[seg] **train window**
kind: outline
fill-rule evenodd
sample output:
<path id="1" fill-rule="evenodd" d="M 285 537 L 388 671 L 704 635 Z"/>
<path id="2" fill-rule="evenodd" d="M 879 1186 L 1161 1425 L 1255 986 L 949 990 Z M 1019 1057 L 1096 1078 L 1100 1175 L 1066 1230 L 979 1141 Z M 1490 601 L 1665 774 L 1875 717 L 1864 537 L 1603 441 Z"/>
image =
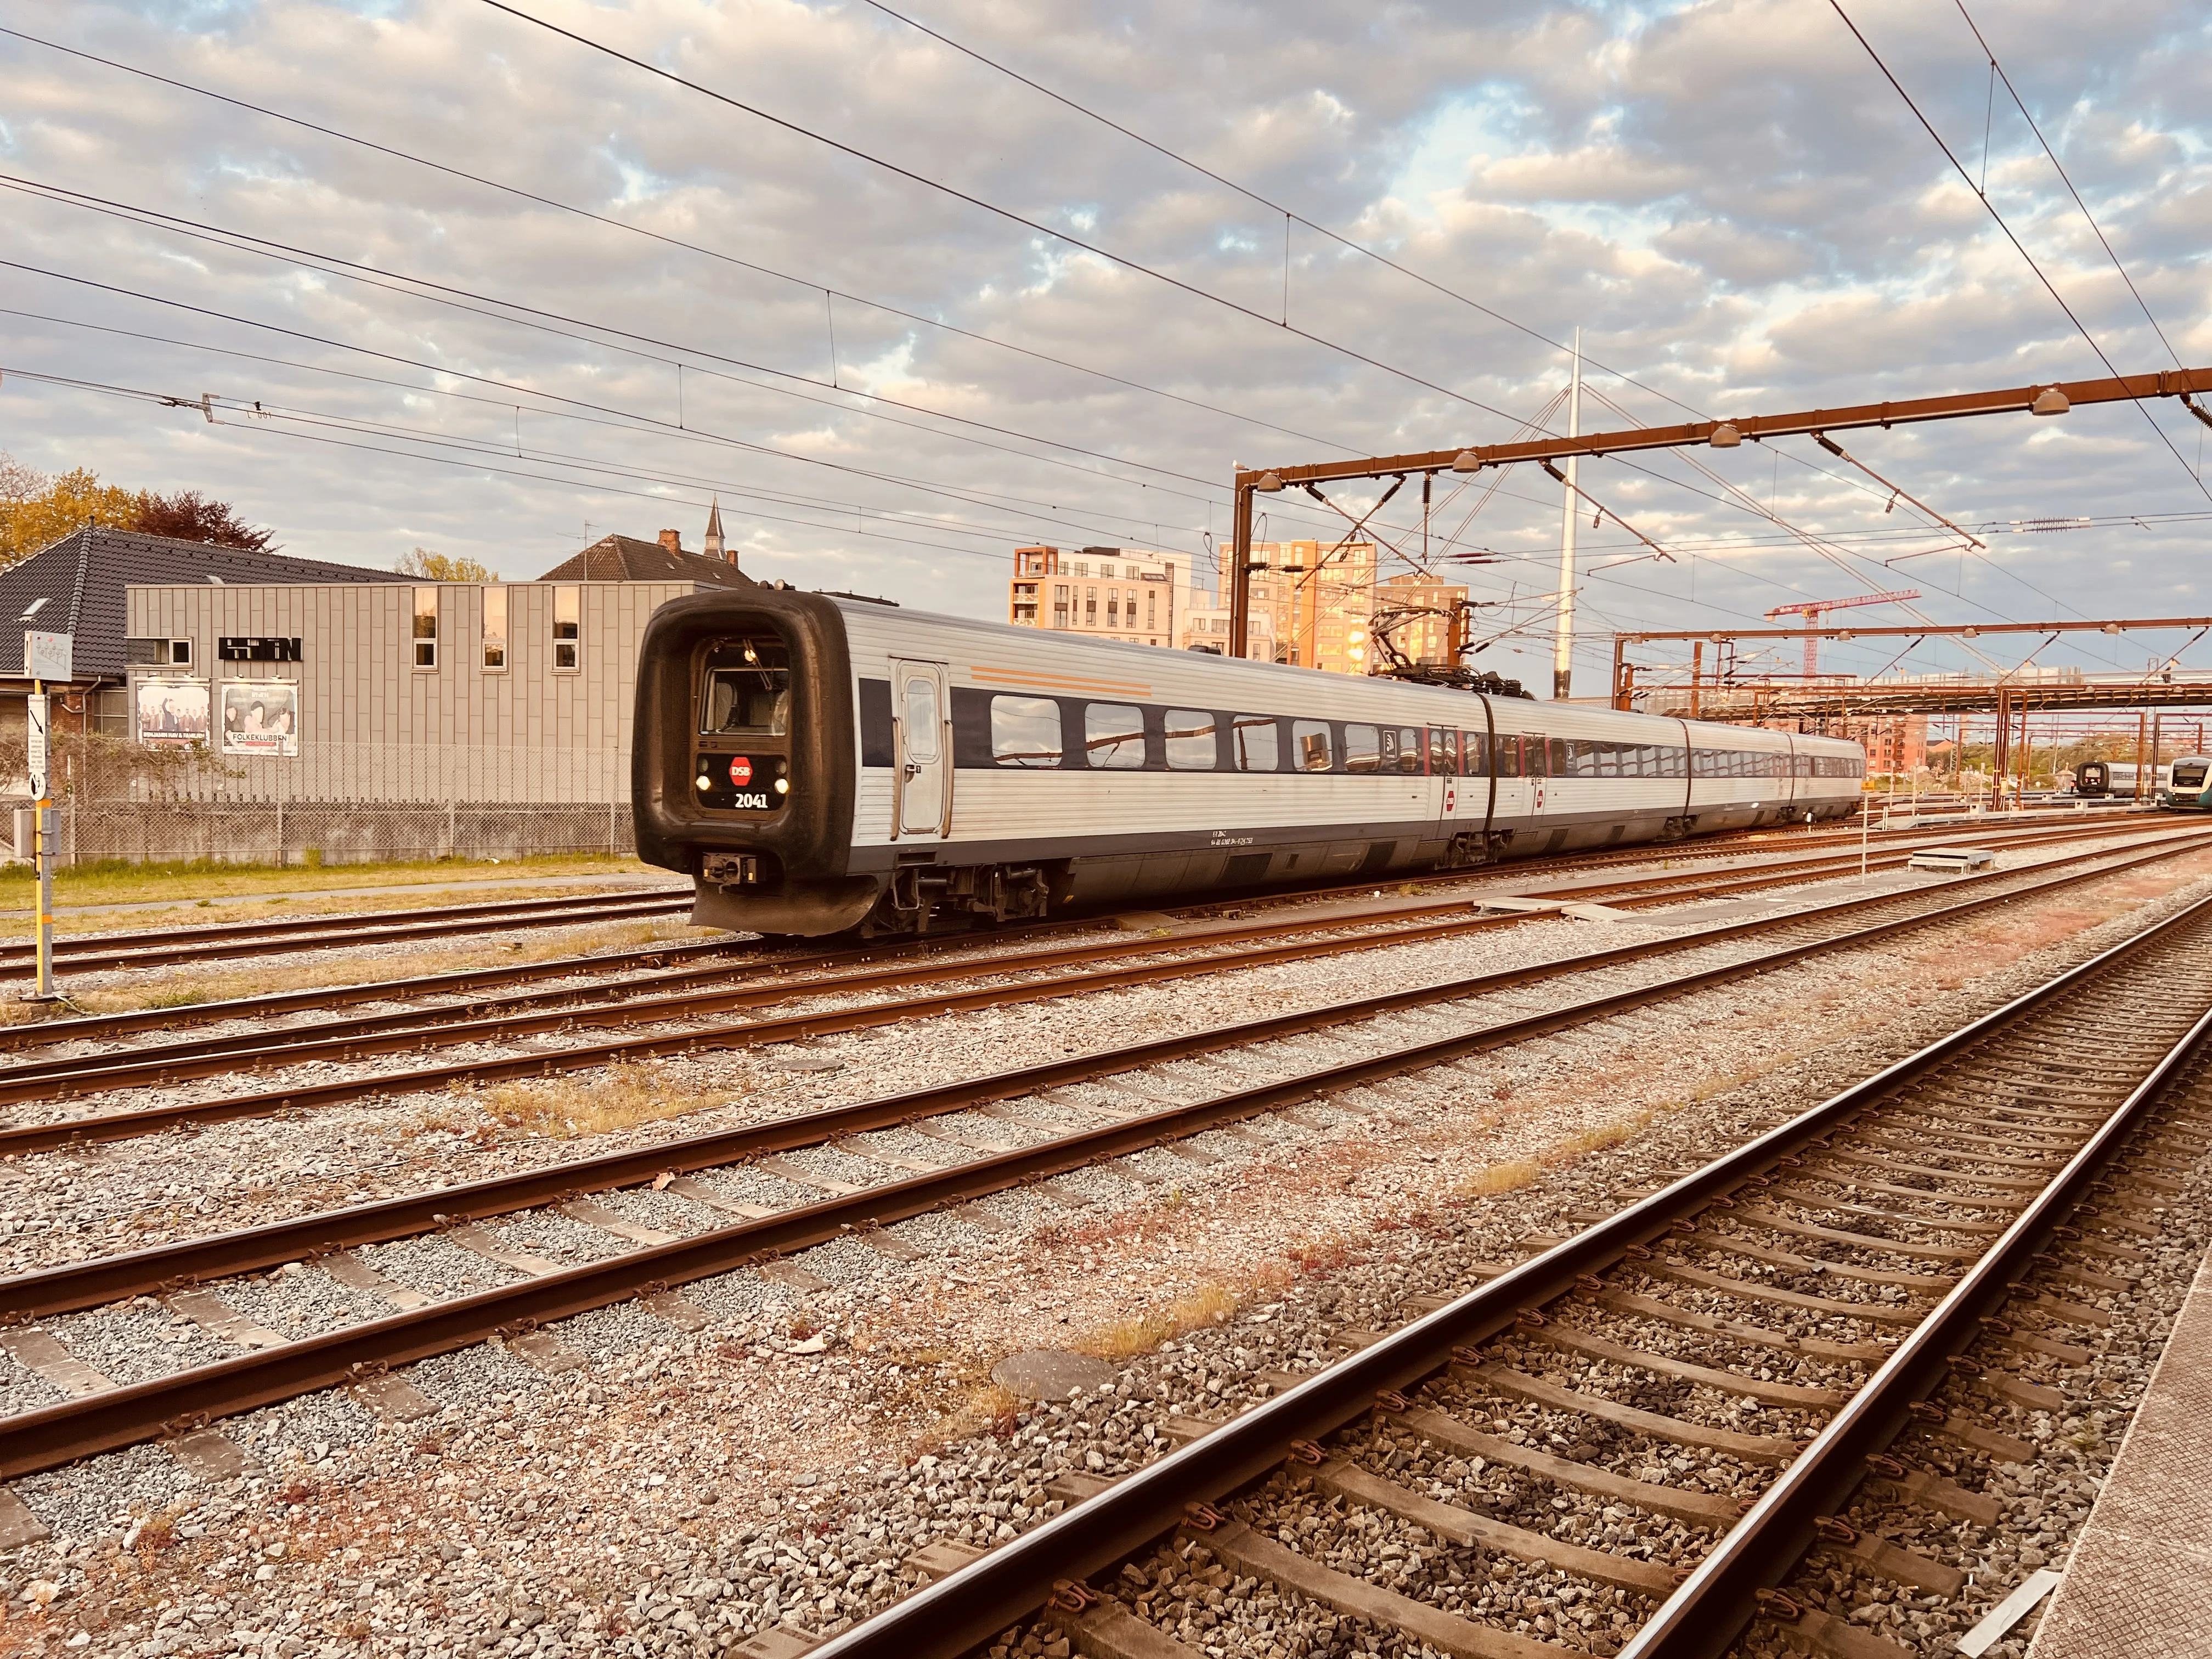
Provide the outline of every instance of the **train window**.
<path id="1" fill-rule="evenodd" d="M 1347 773 L 1373 774 L 1382 769 L 1379 735 L 1376 726 L 1348 723 L 1344 728 L 1344 769 Z"/>
<path id="2" fill-rule="evenodd" d="M 1482 776 L 1487 775 L 1487 753 L 1489 746 L 1487 734 L 1484 732 L 1465 732 L 1461 734 L 1460 753 L 1462 776 Z"/>
<path id="3" fill-rule="evenodd" d="M 1495 769 L 1497 776 L 1516 778 L 1522 775 L 1521 759 L 1521 738 L 1513 734 L 1500 734 L 1495 740 Z"/>
<path id="4" fill-rule="evenodd" d="M 1273 718 L 1238 715 L 1232 719 L 1236 768 L 1240 772 L 1272 772 L 1280 769 L 1279 725 Z"/>
<path id="5" fill-rule="evenodd" d="M 738 639 L 718 641 L 708 653 L 702 704 L 702 732 L 743 732 L 779 736 L 787 735 L 790 693 L 788 653 L 784 643 L 775 639 Z"/>
<path id="6" fill-rule="evenodd" d="M 939 720 L 936 681 L 928 675 L 913 675 L 905 679 L 903 690 L 904 740 L 908 757 L 915 762 L 934 762 L 939 753 Z"/>
<path id="7" fill-rule="evenodd" d="M 1170 708 L 1166 714 L 1164 724 L 1165 761 L 1170 769 L 1213 770 L 1218 763 L 1217 721 L 1212 713 Z"/>
<path id="8" fill-rule="evenodd" d="M 1145 747 L 1142 709 L 1133 706 L 1091 703 L 1085 707 L 1086 756 L 1089 766 L 1095 769 L 1142 769 Z"/>
<path id="9" fill-rule="evenodd" d="M 1436 775 L 1446 776 L 1457 775 L 1460 770 L 1459 750 L 1459 733 L 1455 731 L 1431 729 L 1430 735 L 1430 751 L 1431 768 Z"/>
<path id="10" fill-rule="evenodd" d="M 1062 744 L 1059 704 L 1052 699 L 995 694 L 991 702 L 992 754 L 994 764 L 1024 768 L 1057 768 L 1061 764 Z"/>
<path id="11" fill-rule="evenodd" d="M 1419 728 L 1396 728 L 1396 769 L 1402 774 L 1419 775 L 1425 771 L 1421 747 L 1421 735 Z M 1385 727 L 1385 750 L 1387 761 L 1391 730 Z"/>
<path id="12" fill-rule="evenodd" d="M 1327 772 L 1334 769 L 1330 726 L 1325 722 L 1300 720 L 1293 723 L 1293 744 L 1299 769 L 1312 772 Z"/>

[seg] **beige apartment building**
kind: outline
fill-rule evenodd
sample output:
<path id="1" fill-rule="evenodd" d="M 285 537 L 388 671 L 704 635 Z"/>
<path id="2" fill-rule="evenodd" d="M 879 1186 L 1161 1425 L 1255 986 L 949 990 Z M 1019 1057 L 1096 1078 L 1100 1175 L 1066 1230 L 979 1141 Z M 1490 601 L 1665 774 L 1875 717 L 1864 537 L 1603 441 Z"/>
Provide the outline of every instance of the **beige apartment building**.
<path id="1" fill-rule="evenodd" d="M 1247 658 L 1346 673 L 1370 672 L 1377 659 L 1368 631 L 1375 602 L 1376 557 L 1373 543 L 1255 542 L 1251 562 L 1264 568 L 1252 572 Z M 1230 613 L 1224 598 L 1192 609 L 1186 645 L 1227 651 Z"/>
<path id="2" fill-rule="evenodd" d="M 1013 625 L 1106 635 L 1151 646 L 1175 649 L 1182 641 L 1192 599 L 1190 556 L 1181 553 L 1104 546 L 1064 550 L 1048 545 L 1016 549 L 1014 574 L 1009 583 L 1009 620 Z"/>

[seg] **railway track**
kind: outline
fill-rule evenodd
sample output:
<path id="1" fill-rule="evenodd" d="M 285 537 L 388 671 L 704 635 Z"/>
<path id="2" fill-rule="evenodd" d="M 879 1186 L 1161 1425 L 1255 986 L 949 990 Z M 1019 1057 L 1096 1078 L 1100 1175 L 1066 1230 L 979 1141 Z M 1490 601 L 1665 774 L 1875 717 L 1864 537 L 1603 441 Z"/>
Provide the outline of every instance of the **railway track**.
<path id="1" fill-rule="evenodd" d="M 201 962 L 450 937 L 459 934 L 568 926 L 665 915 L 690 909 L 692 894 L 664 890 L 614 895 L 592 894 L 475 903 L 408 911 L 284 918 L 190 928 L 59 937 L 53 945 L 56 968 L 82 972 L 182 966 Z M 33 952 L 25 946 L 0 947 L 0 975 L 27 973 L 34 967 Z"/>
<path id="2" fill-rule="evenodd" d="M 1297 917 L 1162 939 L 1139 937 L 970 962 L 889 966 L 770 984 L 648 994 L 627 986 L 619 1000 L 543 1008 L 535 996 L 514 1000 L 525 1006 L 458 1019 L 406 1012 L 232 1038 L 185 1040 L 126 1053 L 51 1060 L 0 1071 L 0 1103 L 52 1101 L 319 1064 L 349 1065 L 375 1056 L 470 1045 L 507 1048 L 506 1054 L 342 1079 L 295 1078 L 244 1093 L 102 1112 L 0 1129 L 0 1156 L 386 1096 L 509 1081 L 608 1064 L 791 1042 L 936 1017 L 1453 937 L 1525 922 L 1526 911 L 1484 915 L 1460 901 L 1409 904 L 1383 930 L 1323 933 Z M 1804 912 L 1794 911 L 1443 985 L 1425 996 L 1462 997 L 1788 928 L 1864 904 L 1864 894 Z M 735 1024 L 724 1017 L 787 1002 L 980 979 L 997 982 Z M 1703 883 L 1692 896 L 1721 896 L 1808 879 L 1798 868 Z M 2205 844 L 2212 830 L 2166 829 L 2149 837 L 2154 858 Z M 602 1023 L 652 1028 L 647 1035 L 558 1044 L 577 1028 Z M 1951 885 L 2007 893 L 2027 872 L 1991 872 Z M 1663 878 L 1631 902 L 1680 902 L 1686 877 Z M 1335 926 L 1375 923 L 1371 917 L 1340 918 Z"/>
<path id="3" fill-rule="evenodd" d="M 1483 914 L 1463 897 L 1422 897 L 1332 912 L 1313 906 L 1291 907 L 1259 921 L 1225 921 L 1159 938 L 1143 936 L 955 960 L 891 963 L 730 986 L 752 971 L 744 964 L 680 969 L 582 988 L 572 987 L 452 1006 L 333 1018 L 283 1030 L 252 1030 L 37 1060 L 0 1069 L 0 1104 L 63 1098 L 324 1061 L 348 1064 L 372 1056 L 467 1044 L 514 1045 L 595 1025 L 667 1026 L 825 996 L 851 996 L 960 981 L 1024 976 L 957 1003 L 963 1010 L 1429 940 L 1522 924 L 1531 911 Z M 1544 896 L 1553 905 L 1600 897 L 1616 911 L 1739 895 L 1844 872 L 1856 862 L 1818 855 L 1742 871 L 1662 874 L 1559 888 Z M 772 1042 L 818 1034 L 826 1028 L 814 1017 L 691 1033 L 706 1047 Z M 951 1012 L 941 996 L 922 996 L 866 1009 L 866 1024 Z M 202 1118 L 127 1119 L 112 1127 L 143 1132 L 224 1114 L 214 1102 Z M 107 1017 L 60 1026 L 54 1036 L 113 1032 Z M 583 1047 L 532 1058 L 539 1071 L 595 1052 Z M 2091 835 L 2081 830 L 2041 834 L 2014 845 L 2035 847 Z M 1079 970 L 1097 963 L 1173 957 L 1145 968 Z M 871 952 L 824 952 L 817 960 L 833 965 Z M 38 1143 L 14 1140 L 0 1130 L 0 1149 L 35 1149 Z M 1896 849 L 1873 867 L 1899 866 L 1912 849 Z M 2160 826 L 2148 839 L 2189 835 Z M 230 1018 L 262 1012 L 258 998 Z M 1255 944 L 1305 936 L 1305 943 Z M 279 1092 L 295 1106 L 313 1103 Z"/>
<path id="4" fill-rule="evenodd" d="M 1292 1607 L 1358 1621 L 1395 1646 L 1475 1659 L 1542 1659 L 1567 1651 L 1690 1659 L 1745 1650 L 1887 1659 L 1940 1647 L 1905 1647 L 1873 1629 L 1896 1603 L 1940 1612 L 1966 1584 L 1957 1565 L 1897 1540 L 1998 1522 L 1986 1471 L 2026 1460 L 2078 1401 L 2064 1386 L 2112 1316 L 2100 1309 L 2166 1227 L 2161 1205 L 2212 1150 L 2212 899 L 2194 905 L 1731 1152 L 1561 1239 L 1528 1239 L 1536 1255 L 1479 1272 L 1457 1294 L 1408 1300 L 1396 1328 L 1337 1332 L 1349 1355 L 1317 1370 L 1255 1372 L 1236 1380 L 1265 1398 L 1229 1419 L 1166 1418 L 1167 1455 L 1120 1478 L 1064 1473 L 1048 1489 L 1066 1510 L 993 1551 L 939 1543 L 909 1561 L 928 1585 L 823 1644 L 788 1629 L 767 1632 L 757 1650 L 826 1659 L 947 1659 L 1033 1632 L 1120 1659 L 1269 1652 L 1275 1613 Z"/>
<path id="5" fill-rule="evenodd" d="M 994 931 L 879 940 L 858 946 L 778 948 L 749 934 L 654 945 L 567 958 L 108 1015 L 74 1017 L 0 1030 L 0 1050 L 83 1036 L 106 1036 L 216 1018 L 264 1017 L 383 1000 L 464 994 L 517 984 L 634 970 L 741 953 L 752 953 L 751 966 L 787 972 L 1043 938 L 1097 927 L 1104 915 L 1012 925 Z M 1670 863 L 1858 846 L 1858 835 L 1770 829 L 1620 852 L 1571 854 L 1422 878 L 1423 887 L 1496 881 L 1504 868 L 1525 880 L 1663 860 Z M 59 965 L 82 971 L 180 966 L 258 952 L 223 949 L 231 926 L 253 933 L 265 924 L 221 924 L 215 929 L 139 934 L 103 934 L 59 942 Z M 379 943 L 395 937 L 349 931 L 341 937 L 319 937 L 340 924 L 380 924 L 390 918 L 373 913 L 345 918 L 291 918 L 270 922 L 272 949 L 308 951 Z M 1176 908 L 1177 915 L 1196 918 L 1250 908 L 1320 902 L 1375 890 L 1372 881 L 1328 888 L 1279 890 Z M 1983 835 L 1948 829 L 1913 833 L 1911 850 L 1980 838 L 2008 846 L 2050 834 L 2091 833 L 2070 814 L 2063 825 L 1981 826 Z M 0 972 L 27 968 L 27 952 L 0 948 Z M 454 920 L 454 913 L 415 911 L 399 925 Z M 428 938 L 488 931 L 482 917 Z M 1876 858 L 1885 857 L 1906 845 L 1893 836 L 1875 842 Z M 597 900 L 520 901 L 556 909 Z M 686 908 L 689 895 L 667 895 L 670 912 Z M 580 925 L 597 916 L 515 925 Z"/>
<path id="6" fill-rule="evenodd" d="M 946 1207 L 969 1214 L 978 1197 L 1035 1183 L 1052 1202 L 1079 1206 L 1082 1196 L 1055 1182 L 1071 1172 L 1375 1085 L 1834 951 L 1858 946 L 2148 864 L 2172 850 L 2161 848 L 2005 886 L 1861 903 L 1881 918 L 1840 929 L 1799 917 L 1800 936 L 1744 959 L 1695 963 L 1661 979 L 1609 983 L 1539 1009 L 1480 1007 L 1455 1021 L 1449 1004 L 1500 988 L 1493 978 L 1404 992 L 876 1100 L 826 1111 L 18 1276 L 0 1283 L 0 1318 L 17 1359 L 81 1397 L 0 1420 L 0 1478 L 13 1478 L 321 1389 L 357 1383 L 380 1408 L 404 1417 L 418 1404 L 389 1369 L 505 1334 L 510 1346 L 559 1346 L 542 1325 L 631 1297 L 676 1327 L 697 1328 L 706 1316 L 672 1287 L 848 1236 L 908 1258 L 913 1249 L 881 1230 L 886 1223 Z M 254 1351 L 131 1387 L 109 1388 L 33 1322 L 84 1313 L 154 1294 L 228 1344 Z M 299 1340 L 283 1340 L 223 1301 L 224 1282 L 261 1267 L 296 1262 L 390 1314 Z M 370 1247 L 430 1235 L 520 1275 L 498 1288 L 441 1299 L 403 1283 Z M 489 1224 L 544 1206 L 631 1248 L 574 1268 L 529 1255 Z M 828 1177 L 783 1154 L 825 1148 L 875 1170 L 866 1182 Z M 758 1202 L 730 1178 L 740 1165 L 781 1182 L 793 1197 Z M 1222 1055 L 1264 1079 L 1220 1087 Z M 940 1123 L 970 1109 L 985 1115 L 989 1134 Z M 1651 953 L 1634 945 L 1600 957 L 1612 969 Z"/>

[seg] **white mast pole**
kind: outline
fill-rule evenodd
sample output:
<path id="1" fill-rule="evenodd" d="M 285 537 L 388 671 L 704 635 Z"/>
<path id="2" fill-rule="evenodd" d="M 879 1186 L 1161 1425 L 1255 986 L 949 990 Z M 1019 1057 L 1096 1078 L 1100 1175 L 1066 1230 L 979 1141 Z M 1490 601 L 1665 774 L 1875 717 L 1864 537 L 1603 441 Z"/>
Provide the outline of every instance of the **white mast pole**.
<path id="1" fill-rule="evenodd" d="M 1576 532 L 1580 503 L 1577 489 L 1578 457 L 1567 457 L 1564 470 L 1561 545 L 1554 660 L 1554 698 L 1564 701 L 1570 696 L 1574 632 Z M 1567 436 L 1578 436 L 1581 381 L 1580 327 L 1574 331 L 1572 375 L 1568 408 Z"/>

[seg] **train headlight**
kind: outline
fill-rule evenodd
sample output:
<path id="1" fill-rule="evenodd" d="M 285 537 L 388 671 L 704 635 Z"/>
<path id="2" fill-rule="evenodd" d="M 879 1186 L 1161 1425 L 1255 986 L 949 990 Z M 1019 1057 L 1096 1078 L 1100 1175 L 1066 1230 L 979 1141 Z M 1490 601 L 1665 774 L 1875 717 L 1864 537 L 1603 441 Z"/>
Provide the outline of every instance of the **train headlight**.
<path id="1" fill-rule="evenodd" d="M 695 787 L 702 791 L 710 790 L 714 786 L 714 781 L 711 775 L 702 775 L 695 779 Z"/>
<path id="2" fill-rule="evenodd" d="M 785 777 L 777 777 L 774 782 L 775 792 L 780 794 L 788 793 L 790 786 L 788 779 Z"/>

